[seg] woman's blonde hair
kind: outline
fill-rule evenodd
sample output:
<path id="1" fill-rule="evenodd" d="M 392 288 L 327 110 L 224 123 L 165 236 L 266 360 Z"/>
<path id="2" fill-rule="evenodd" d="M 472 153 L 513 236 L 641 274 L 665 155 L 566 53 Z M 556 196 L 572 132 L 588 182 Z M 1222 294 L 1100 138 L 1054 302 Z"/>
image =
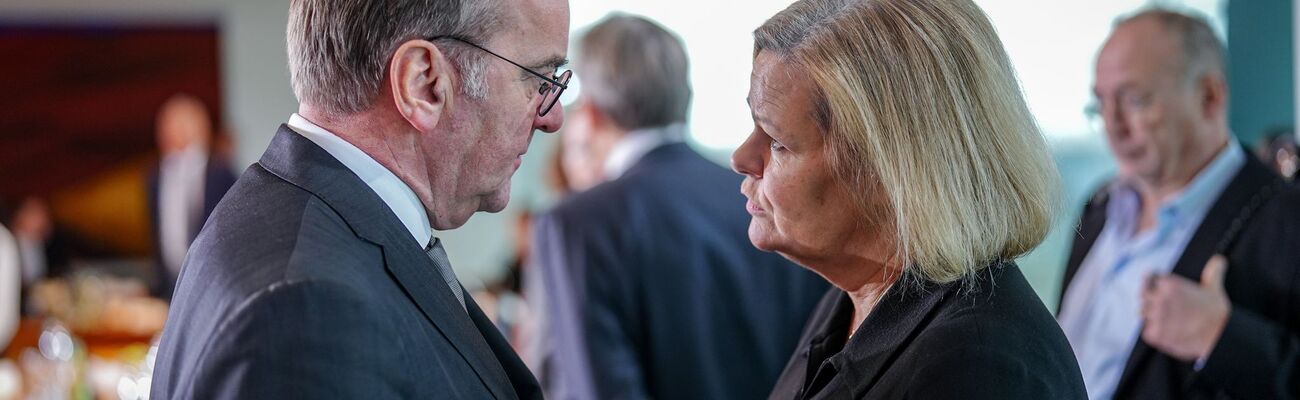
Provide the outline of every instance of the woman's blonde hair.
<path id="1" fill-rule="evenodd" d="M 901 259 L 917 277 L 943 283 L 961 279 L 992 263 L 1011 260 L 1038 246 L 1050 229 L 1058 206 L 1059 177 L 1045 142 L 1025 102 L 1004 48 L 984 13 L 969 0 L 800 0 L 770 19 L 755 31 L 756 52 L 769 51 L 806 70 L 814 85 L 814 114 L 825 135 L 830 163 L 839 179 L 852 189 L 867 216 L 868 192 L 878 189 L 890 208 L 883 214 L 892 220 Z"/>

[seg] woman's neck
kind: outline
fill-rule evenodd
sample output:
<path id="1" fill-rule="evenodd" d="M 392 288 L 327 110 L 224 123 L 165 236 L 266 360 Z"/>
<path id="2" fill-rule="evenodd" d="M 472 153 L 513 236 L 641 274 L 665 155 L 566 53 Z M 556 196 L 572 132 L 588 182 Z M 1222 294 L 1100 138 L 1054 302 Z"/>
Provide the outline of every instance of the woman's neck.
<path id="1" fill-rule="evenodd" d="M 902 274 L 902 264 L 892 250 L 877 249 L 873 251 L 858 251 L 838 257 L 825 257 L 812 263 L 801 263 L 820 274 L 832 284 L 847 294 L 852 301 L 854 310 L 849 329 L 849 336 L 856 332 L 862 323 L 881 299 L 899 278 Z"/>
<path id="2" fill-rule="evenodd" d="M 844 289 L 853 304 L 853 313 L 847 336 L 852 337 L 875 307 L 899 278 L 901 274 L 901 268 L 882 264 L 863 269 L 873 271 L 863 279 L 861 284 L 852 289 Z"/>

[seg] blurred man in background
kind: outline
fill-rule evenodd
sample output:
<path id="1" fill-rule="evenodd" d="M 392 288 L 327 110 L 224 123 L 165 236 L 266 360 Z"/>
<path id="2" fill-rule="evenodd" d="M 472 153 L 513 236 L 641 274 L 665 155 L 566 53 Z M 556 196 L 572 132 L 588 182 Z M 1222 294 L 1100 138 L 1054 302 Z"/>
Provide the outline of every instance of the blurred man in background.
<path id="1" fill-rule="evenodd" d="M 198 98 L 185 94 L 177 94 L 166 101 L 159 110 L 156 121 L 156 138 L 161 159 L 156 169 L 151 172 L 147 184 L 149 209 L 152 220 L 154 249 L 156 253 L 154 295 L 169 299 L 188 248 L 220 200 L 234 183 L 236 178 L 230 166 L 221 158 L 212 156 L 213 127 L 206 107 Z"/>
<path id="2" fill-rule="evenodd" d="M 9 221 L 21 265 L 21 280 L 23 287 L 28 287 L 48 277 L 61 277 L 67 272 L 66 260 L 50 261 L 51 245 L 54 241 L 54 225 L 49 207 L 43 199 L 35 197 L 28 197 L 15 209 Z"/>
<path id="3" fill-rule="evenodd" d="M 533 265 L 526 269 L 525 295 L 537 310 L 538 333 L 529 360 L 540 375 L 549 399 L 749 399 L 765 397 L 789 357 L 809 312 L 828 287 L 822 279 L 775 256 L 755 250 L 748 241 L 745 199 L 739 192 L 741 177 L 701 157 L 684 142 L 691 91 L 688 80 L 688 62 L 680 38 L 640 16 L 613 15 L 594 26 L 578 42 L 575 69 L 583 80 L 582 92 L 569 117 L 571 124 L 564 134 L 585 140 L 565 141 L 565 152 L 586 152 L 586 160 L 599 160 L 604 183 L 570 196 L 536 222 Z"/>
<path id="4" fill-rule="evenodd" d="M 6 223 L 16 243 L 20 260 L 22 282 L 25 290 L 47 279 L 66 278 L 74 272 L 78 262 L 88 259 L 100 259 L 113 256 L 113 252 L 106 249 L 98 243 L 86 239 L 56 222 L 51 206 L 43 197 L 30 196 L 23 199 L 7 218 L 0 217 L 0 223 Z M 25 308 L 24 312 L 32 311 Z"/>
<path id="5" fill-rule="evenodd" d="M 1078 358 L 1090 398 L 1156 399 L 1175 398 L 1295 398 L 1300 380 L 1296 359 L 1300 347 L 1295 330 L 1300 324 L 1300 293 L 1295 276 L 1300 253 L 1300 200 L 1283 180 L 1242 149 L 1227 128 L 1228 88 L 1224 72 L 1223 48 L 1203 19 L 1163 10 L 1149 10 L 1119 21 L 1097 57 L 1094 93 L 1100 106 L 1109 147 L 1119 165 L 1119 175 L 1092 197 L 1084 209 L 1066 271 L 1059 320 Z"/>

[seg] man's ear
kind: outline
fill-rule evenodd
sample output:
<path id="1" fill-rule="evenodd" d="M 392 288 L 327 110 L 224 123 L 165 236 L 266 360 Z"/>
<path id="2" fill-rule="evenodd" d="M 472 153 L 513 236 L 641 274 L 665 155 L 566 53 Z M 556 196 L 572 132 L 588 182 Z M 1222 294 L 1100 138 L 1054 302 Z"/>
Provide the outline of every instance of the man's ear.
<path id="1" fill-rule="evenodd" d="M 388 79 L 393 100 L 398 112 L 417 130 L 427 132 L 433 129 L 446 114 L 449 105 L 454 99 L 453 80 L 455 76 L 453 66 L 443 52 L 433 43 L 423 40 L 411 40 L 400 45 L 391 58 Z"/>
<path id="2" fill-rule="evenodd" d="M 1214 73 L 1208 73 L 1203 75 L 1198 83 L 1200 90 L 1200 95 L 1198 99 L 1199 105 L 1205 118 L 1212 121 L 1217 120 L 1226 120 L 1227 114 L 1228 87 L 1225 78 L 1222 74 Z"/>

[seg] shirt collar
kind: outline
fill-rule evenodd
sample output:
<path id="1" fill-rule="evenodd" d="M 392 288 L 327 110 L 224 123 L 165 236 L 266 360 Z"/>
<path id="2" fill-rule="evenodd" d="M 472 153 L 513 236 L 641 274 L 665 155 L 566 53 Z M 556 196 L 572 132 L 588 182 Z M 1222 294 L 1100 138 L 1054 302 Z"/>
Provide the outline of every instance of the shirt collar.
<path id="1" fill-rule="evenodd" d="M 1230 182 L 1245 163 L 1244 152 L 1236 141 L 1230 139 L 1225 147 L 1217 154 L 1213 160 L 1196 175 L 1182 191 L 1165 201 L 1158 209 L 1157 224 L 1164 225 L 1171 223 L 1183 224 L 1199 223 L 1200 218 L 1204 216 Z M 1131 185 L 1122 184 L 1115 187 L 1112 194 L 1115 198 L 1125 195 L 1137 201 L 1136 193 Z M 1135 213 L 1137 207 L 1133 207 Z"/>
<path id="2" fill-rule="evenodd" d="M 1229 140 L 1228 144 L 1191 182 L 1168 206 L 1175 213 L 1181 215 L 1204 215 L 1245 163 L 1244 152 L 1235 140 Z"/>
<path id="3" fill-rule="evenodd" d="M 611 149 L 603 167 L 604 176 L 606 180 L 616 179 L 629 169 L 647 153 L 662 145 L 683 141 L 685 137 L 686 127 L 684 123 L 676 123 L 658 127 L 640 129 L 627 132 Z"/>
<path id="4" fill-rule="evenodd" d="M 432 229 L 427 212 L 419 199 L 410 187 L 388 169 L 361 150 L 340 137 L 294 113 L 289 117 L 288 124 L 292 129 L 322 148 L 355 174 L 381 198 L 410 232 L 421 248 L 427 247 L 431 241 Z"/>

